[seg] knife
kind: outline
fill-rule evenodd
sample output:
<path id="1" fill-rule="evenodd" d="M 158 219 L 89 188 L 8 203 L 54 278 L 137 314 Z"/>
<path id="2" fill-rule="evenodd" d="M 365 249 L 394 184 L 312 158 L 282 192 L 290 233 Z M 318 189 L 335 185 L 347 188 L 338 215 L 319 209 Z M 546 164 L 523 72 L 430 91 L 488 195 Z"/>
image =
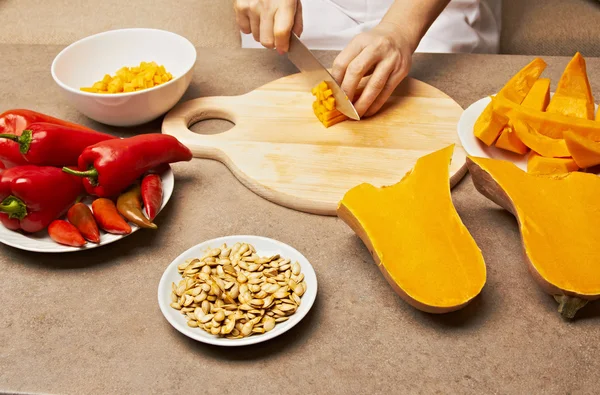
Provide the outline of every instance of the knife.
<path id="1" fill-rule="evenodd" d="M 326 81 L 332 90 L 336 105 L 336 109 L 349 118 L 356 120 L 361 120 L 353 105 L 339 85 L 334 79 L 329 72 L 300 40 L 296 34 L 292 33 L 290 37 L 290 43 L 287 55 L 289 60 L 294 64 L 309 81 L 314 86 L 323 81 Z"/>

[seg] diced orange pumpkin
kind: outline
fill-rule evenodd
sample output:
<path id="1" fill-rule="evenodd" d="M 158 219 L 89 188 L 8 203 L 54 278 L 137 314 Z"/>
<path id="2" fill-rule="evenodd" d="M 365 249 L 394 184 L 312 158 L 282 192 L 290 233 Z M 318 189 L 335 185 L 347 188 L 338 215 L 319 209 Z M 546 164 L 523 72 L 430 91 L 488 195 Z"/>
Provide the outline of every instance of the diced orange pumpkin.
<path id="1" fill-rule="evenodd" d="M 598 165 L 600 165 L 600 142 L 595 142 L 570 131 L 566 131 L 564 134 L 565 140 L 570 154 L 576 163 L 581 168 L 586 168 Z"/>
<path id="2" fill-rule="evenodd" d="M 539 154 L 545 157 L 569 157 L 570 154 L 564 139 L 556 139 L 550 138 L 539 133 L 527 123 L 517 119 L 513 124 L 514 131 L 520 140 L 528 147 Z"/>
<path id="3" fill-rule="evenodd" d="M 348 118 L 335 108 L 335 99 L 332 91 L 324 80 L 311 90 L 316 99 L 313 103 L 313 111 L 321 123 L 326 127 L 328 127 L 347 119 Z"/>
<path id="4" fill-rule="evenodd" d="M 550 79 L 546 78 L 539 78 L 533 85 L 531 89 L 521 104 L 525 107 L 540 111 L 545 111 L 549 103 L 550 99 Z"/>
<path id="5" fill-rule="evenodd" d="M 497 96 L 504 98 L 516 104 L 521 104 L 547 65 L 541 58 L 536 58 L 524 67 L 508 81 L 505 85 L 499 92 Z M 487 145 L 490 146 L 494 143 L 508 122 L 508 119 L 500 116 L 492 111 L 492 102 L 484 110 L 477 120 L 474 126 L 474 135 Z"/>
<path id="6" fill-rule="evenodd" d="M 578 51 L 566 67 L 557 85 L 556 91 L 553 96 L 548 106 L 547 111 L 551 113 L 556 113 L 568 116 L 592 120 L 594 119 L 594 100 L 587 74 L 585 60 Z"/>
<path id="7" fill-rule="evenodd" d="M 496 147 L 513 152 L 519 154 L 525 154 L 530 150 L 519 138 L 509 123 L 504 129 L 495 144 Z"/>
<path id="8" fill-rule="evenodd" d="M 580 169 L 572 158 L 552 158 L 544 157 L 533 151 L 531 151 L 527 163 L 527 172 L 533 174 L 563 174 L 575 171 Z"/>

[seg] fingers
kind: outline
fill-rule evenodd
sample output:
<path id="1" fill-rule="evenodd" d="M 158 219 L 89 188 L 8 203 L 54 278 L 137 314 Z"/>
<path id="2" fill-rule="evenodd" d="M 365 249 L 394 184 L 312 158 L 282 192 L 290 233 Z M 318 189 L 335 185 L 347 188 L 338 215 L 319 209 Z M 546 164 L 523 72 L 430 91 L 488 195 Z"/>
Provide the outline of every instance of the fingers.
<path id="1" fill-rule="evenodd" d="M 269 49 L 273 49 L 275 45 L 274 26 L 276 14 L 275 10 L 268 9 L 262 11 L 260 15 L 260 42 L 264 47 Z"/>
<path id="2" fill-rule="evenodd" d="M 370 70 L 381 60 L 381 55 L 375 51 L 373 47 L 368 46 L 359 53 L 349 64 L 346 69 L 341 85 L 342 90 L 344 91 L 350 100 L 353 100 L 355 92 L 361 80 L 367 73 Z"/>
<path id="3" fill-rule="evenodd" d="M 403 67 L 398 70 L 392 73 L 385 84 L 385 85 L 377 97 L 372 103 L 364 114 L 367 117 L 377 113 L 389 98 L 395 89 L 408 74 L 408 67 Z"/>
<path id="4" fill-rule="evenodd" d="M 248 4 L 247 0 L 238 0 L 234 3 L 234 7 L 236 18 L 236 22 L 243 34 L 251 34 L 251 28 L 250 21 L 248 17 Z"/>
<path id="5" fill-rule="evenodd" d="M 252 1 L 249 7 L 248 13 L 248 17 L 250 21 L 251 31 L 255 41 L 260 42 L 260 3 L 257 1 Z"/>
<path id="6" fill-rule="evenodd" d="M 299 37 L 300 37 L 303 31 L 303 19 L 302 8 L 302 4 L 301 0 L 298 0 L 297 2 L 295 15 L 294 18 L 293 32 Z"/>
<path id="7" fill-rule="evenodd" d="M 372 75 L 364 89 L 354 104 L 355 108 L 360 116 L 363 116 L 370 108 L 374 102 L 380 95 L 385 88 L 387 88 L 387 83 L 391 74 L 394 70 L 394 61 L 386 59 L 378 63 L 375 68 Z"/>
<path id="8" fill-rule="evenodd" d="M 333 63 L 332 72 L 332 76 L 340 85 L 344 79 L 347 69 L 351 61 L 357 57 L 365 47 L 361 42 L 354 38 L 337 56 Z"/>
<path id="9" fill-rule="evenodd" d="M 290 35 L 295 22 L 296 7 L 292 6 L 287 7 L 281 7 L 275 12 L 274 19 L 274 25 L 271 31 L 274 36 L 274 45 L 280 54 L 287 52 L 289 48 Z"/>

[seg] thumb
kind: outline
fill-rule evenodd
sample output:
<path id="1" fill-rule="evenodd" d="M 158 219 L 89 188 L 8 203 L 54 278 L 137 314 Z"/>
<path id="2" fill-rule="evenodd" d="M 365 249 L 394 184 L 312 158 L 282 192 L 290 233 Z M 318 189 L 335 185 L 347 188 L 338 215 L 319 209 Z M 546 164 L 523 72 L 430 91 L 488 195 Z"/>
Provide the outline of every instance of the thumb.
<path id="1" fill-rule="evenodd" d="M 297 3 L 294 21 L 294 25 L 292 31 L 299 37 L 300 37 L 303 31 L 303 22 L 302 9 L 302 5 L 301 0 L 298 0 Z"/>

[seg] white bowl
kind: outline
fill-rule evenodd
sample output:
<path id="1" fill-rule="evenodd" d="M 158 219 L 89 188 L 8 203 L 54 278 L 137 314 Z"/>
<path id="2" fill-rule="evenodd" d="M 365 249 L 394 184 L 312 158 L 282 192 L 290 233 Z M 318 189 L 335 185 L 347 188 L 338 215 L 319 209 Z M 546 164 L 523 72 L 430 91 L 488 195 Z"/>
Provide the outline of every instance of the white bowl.
<path id="1" fill-rule="evenodd" d="M 80 40 L 63 49 L 55 58 L 51 67 L 52 76 L 71 104 L 79 111 L 88 117 L 101 123 L 116 126 L 134 126 L 154 120 L 170 110 L 181 98 L 190 84 L 197 55 L 193 44 L 183 37 L 167 31 L 141 28 L 132 28 L 103 32 Z M 111 94 L 100 94 L 81 91 L 80 87 L 86 87 L 103 78 L 105 74 L 114 75 L 118 69 L 125 66 L 130 67 L 139 65 L 143 61 L 149 62 L 154 61 L 163 66 L 174 76 L 171 81 L 152 88 L 134 92 Z"/>
<path id="2" fill-rule="evenodd" d="M 166 269 L 160 281 L 158 289 L 158 301 L 161 311 L 167 320 L 173 327 L 184 335 L 201 342 L 214 345 L 225 346 L 242 346 L 259 343 L 273 338 L 286 332 L 302 320 L 314 304 L 317 292 L 317 280 L 315 272 L 311 264 L 300 252 L 288 245 L 270 238 L 248 235 L 238 235 L 234 236 L 228 236 L 206 241 L 190 248 L 175 259 Z M 216 248 L 225 243 L 229 246 L 233 246 L 237 242 L 243 242 L 251 244 L 255 247 L 258 255 L 263 256 L 278 254 L 300 264 L 302 273 L 304 273 L 307 287 L 306 293 L 302 296 L 300 305 L 295 314 L 291 315 L 287 321 L 278 324 L 271 331 L 261 334 L 239 339 L 233 339 L 223 338 L 210 334 L 199 328 L 192 328 L 188 326 L 185 317 L 177 310 L 170 307 L 172 290 L 171 283 L 178 283 L 182 278 L 178 271 L 177 266 L 188 259 L 201 257 L 208 248 Z"/>

